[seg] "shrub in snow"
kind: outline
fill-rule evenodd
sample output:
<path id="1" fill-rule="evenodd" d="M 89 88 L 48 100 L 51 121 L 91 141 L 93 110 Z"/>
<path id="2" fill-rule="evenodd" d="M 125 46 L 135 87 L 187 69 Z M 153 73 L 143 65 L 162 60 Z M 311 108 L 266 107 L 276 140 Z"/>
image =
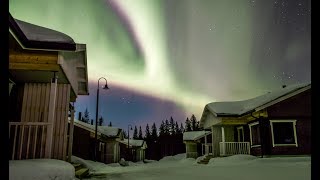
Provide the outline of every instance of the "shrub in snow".
<path id="1" fill-rule="evenodd" d="M 121 158 L 121 160 L 119 162 L 120 165 L 123 166 L 129 166 L 129 163 L 127 161 L 126 162 L 124 158 Z"/>

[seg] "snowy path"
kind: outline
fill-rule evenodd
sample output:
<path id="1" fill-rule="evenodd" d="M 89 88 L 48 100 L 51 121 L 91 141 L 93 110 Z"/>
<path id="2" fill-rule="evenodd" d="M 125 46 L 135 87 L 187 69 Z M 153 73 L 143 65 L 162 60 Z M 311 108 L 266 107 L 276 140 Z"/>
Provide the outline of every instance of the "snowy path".
<path id="1" fill-rule="evenodd" d="M 127 171 L 110 173 L 107 177 L 102 179 L 111 180 L 181 180 L 204 180 L 208 179 L 223 180 L 233 180 L 237 179 L 244 180 L 281 180 L 285 179 L 292 180 L 307 180 L 311 179 L 311 166 L 308 160 L 305 161 L 288 159 L 258 159 L 256 160 L 246 161 L 249 163 L 224 163 L 215 165 L 211 164 L 205 165 L 200 165 L 189 162 L 183 163 L 176 161 L 163 163 L 159 162 L 153 163 L 143 168 L 140 168 L 133 171 L 131 170 Z M 91 178 L 96 180 L 99 178 Z"/>

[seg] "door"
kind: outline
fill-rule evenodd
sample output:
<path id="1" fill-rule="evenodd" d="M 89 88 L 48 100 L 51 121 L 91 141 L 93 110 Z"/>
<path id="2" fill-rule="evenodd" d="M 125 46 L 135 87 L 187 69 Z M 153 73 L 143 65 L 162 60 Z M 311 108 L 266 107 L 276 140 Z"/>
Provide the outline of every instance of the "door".
<path id="1" fill-rule="evenodd" d="M 243 126 L 239 127 L 237 127 L 238 142 L 244 142 L 244 133 Z"/>

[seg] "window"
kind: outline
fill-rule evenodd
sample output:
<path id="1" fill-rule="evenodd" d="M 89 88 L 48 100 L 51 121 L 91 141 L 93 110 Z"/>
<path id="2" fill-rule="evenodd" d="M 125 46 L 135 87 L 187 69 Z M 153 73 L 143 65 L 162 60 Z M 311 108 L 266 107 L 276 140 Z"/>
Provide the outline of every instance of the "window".
<path id="1" fill-rule="evenodd" d="M 256 147 L 261 146 L 260 137 L 260 131 L 259 122 L 255 122 L 250 124 L 249 125 L 250 135 L 250 139 L 251 145 L 252 147 Z"/>
<path id="2" fill-rule="evenodd" d="M 278 146 L 298 146 L 297 142 L 296 129 L 296 120 L 270 120 L 270 123 L 272 135 L 272 139 L 273 147 Z"/>
<path id="3" fill-rule="evenodd" d="M 239 142 L 244 142 L 244 133 L 242 125 L 241 127 L 237 127 L 238 141 Z"/>

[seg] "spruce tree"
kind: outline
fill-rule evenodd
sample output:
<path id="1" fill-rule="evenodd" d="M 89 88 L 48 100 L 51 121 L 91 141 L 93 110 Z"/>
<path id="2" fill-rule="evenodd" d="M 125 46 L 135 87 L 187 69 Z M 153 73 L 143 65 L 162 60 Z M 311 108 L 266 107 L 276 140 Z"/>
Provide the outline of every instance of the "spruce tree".
<path id="1" fill-rule="evenodd" d="M 108 126 L 111 127 L 112 127 L 112 123 L 111 120 Z"/>
<path id="2" fill-rule="evenodd" d="M 136 126 L 135 126 L 133 135 L 133 139 L 138 139 L 138 131 Z"/>
<path id="3" fill-rule="evenodd" d="M 157 138 L 158 137 L 156 125 L 154 122 L 151 129 L 152 129 L 151 132 L 152 130 L 151 135 L 153 141 L 154 139 L 154 142 Z"/>
<path id="4" fill-rule="evenodd" d="M 182 133 L 181 130 L 180 130 L 177 122 L 175 122 L 175 126 L 176 134 L 181 134 Z"/>
<path id="5" fill-rule="evenodd" d="M 151 138 L 151 135 L 148 123 L 146 126 L 145 135 L 145 139 L 148 140 Z"/>
<path id="6" fill-rule="evenodd" d="M 191 131 L 192 129 L 191 127 L 191 123 L 188 117 L 187 118 L 185 122 L 185 132 Z"/>
<path id="7" fill-rule="evenodd" d="M 169 121 L 166 119 L 164 127 L 164 133 L 165 135 L 169 135 L 170 134 L 170 130 Z"/>
<path id="8" fill-rule="evenodd" d="M 89 123 L 90 119 L 89 117 L 89 113 L 87 109 L 87 107 L 84 113 L 83 122 L 88 123 Z"/>
<path id="9" fill-rule="evenodd" d="M 138 139 L 142 140 L 143 138 L 141 126 L 139 128 L 139 132 Z"/>
<path id="10" fill-rule="evenodd" d="M 194 115 L 193 113 L 191 117 L 191 119 L 190 117 L 192 131 L 197 131 L 198 130 L 197 125 L 197 121 L 195 116 Z"/>
<path id="11" fill-rule="evenodd" d="M 175 125 L 174 121 L 172 117 L 170 117 L 169 128 L 169 133 L 170 135 L 174 135 L 176 132 Z"/>
<path id="12" fill-rule="evenodd" d="M 102 116 L 100 117 L 98 122 L 99 126 L 102 126 L 103 122 L 103 120 Z"/>
<path id="13" fill-rule="evenodd" d="M 180 131 L 181 133 L 185 132 L 185 130 L 182 123 L 181 123 L 180 127 Z"/>
<path id="14" fill-rule="evenodd" d="M 159 128 L 159 136 L 161 136 L 165 135 L 165 124 L 163 120 Z"/>

